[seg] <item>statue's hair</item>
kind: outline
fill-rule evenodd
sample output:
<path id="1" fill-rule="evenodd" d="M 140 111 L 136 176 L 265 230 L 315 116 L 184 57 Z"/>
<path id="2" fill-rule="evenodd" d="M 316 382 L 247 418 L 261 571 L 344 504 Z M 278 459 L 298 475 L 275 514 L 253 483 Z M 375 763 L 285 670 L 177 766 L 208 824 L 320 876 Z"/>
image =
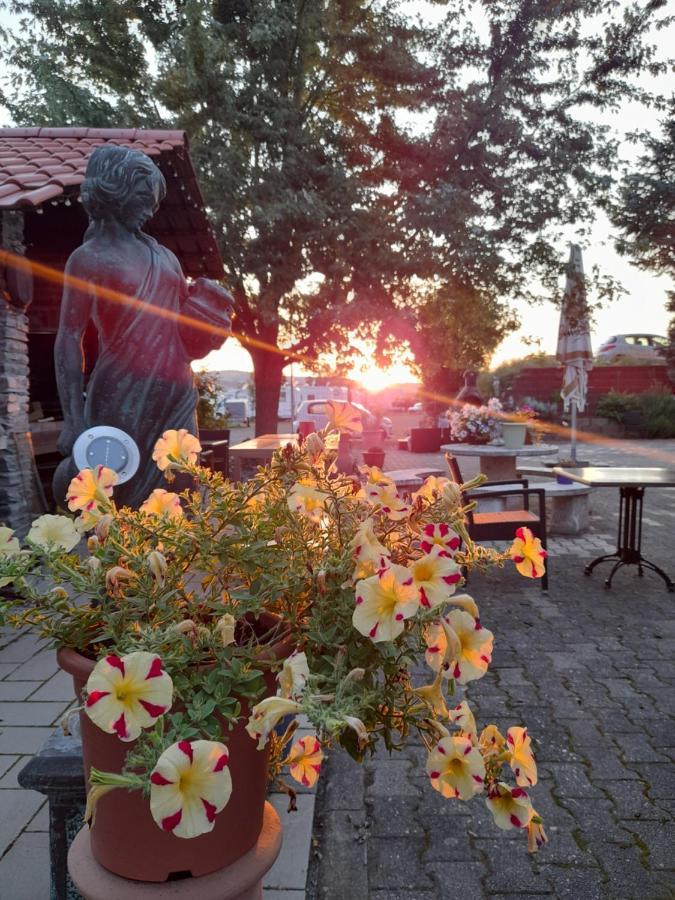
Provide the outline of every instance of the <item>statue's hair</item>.
<path id="1" fill-rule="evenodd" d="M 80 190 L 81 201 L 92 222 L 112 216 L 118 218 L 123 208 L 134 193 L 139 183 L 150 179 L 152 186 L 159 186 L 160 201 L 166 194 L 166 182 L 161 171 L 145 153 L 113 144 L 107 144 L 96 148 L 91 154 Z"/>

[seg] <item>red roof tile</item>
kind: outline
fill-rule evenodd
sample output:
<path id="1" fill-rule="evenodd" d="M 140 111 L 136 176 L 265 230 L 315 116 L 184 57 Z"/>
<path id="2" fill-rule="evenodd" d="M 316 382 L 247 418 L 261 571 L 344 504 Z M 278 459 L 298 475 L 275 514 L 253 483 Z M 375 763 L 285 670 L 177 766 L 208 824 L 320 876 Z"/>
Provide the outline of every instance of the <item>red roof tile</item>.
<path id="1" fill-rule="evenodd" d="M 194 277 L 202 275 L 218 278 L 223 277 L 223 267 L 215 237 L 208 221 L 194 170 L 189 155 L 186 135 L 183 131 L 71 127 L 67 128 L 0 128 L 0 209 L 33 209 L 62 195 L 77 197 L 77 189 L 84 179 L 87 162 L 92 149 L 108 142 L 137 149 L 152 157 L 163 172 L 169 188 L 166 199 L 148 226 L 148 231 L 176 252 L 187 275 Z M 200 253 L 180 251 L 187 236 L 191 251 L 198 245 L 201 249 Z M 178 220 L 181 224 L 179 241 L 174 225 Z"/>

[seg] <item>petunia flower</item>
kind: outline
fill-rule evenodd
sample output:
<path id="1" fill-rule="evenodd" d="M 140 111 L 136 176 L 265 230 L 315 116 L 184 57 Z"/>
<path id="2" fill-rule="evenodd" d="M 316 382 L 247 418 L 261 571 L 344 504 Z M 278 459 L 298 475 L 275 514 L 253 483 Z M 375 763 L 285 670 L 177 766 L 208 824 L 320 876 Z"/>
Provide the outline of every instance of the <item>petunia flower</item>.
<path id="1" fill-rule="evenodd" d="M 367 518 L 358 528 L 350 545 L 357 562 L 371 562 L 378 566 L 383 559 L 389 559 L 391 554 L 389 550 L 380 542 L 374 530 L 374 524 L 372 518 Z"/>
<path id="2" fill-rule="evenodd" d="M 312 461 L 314 463 L 318 460 L 326 448 L 323 439 L 315 432 L 311 432 L 305 439 L 304 446 L 309 454 Z"/>
<path id="3" fill-rule="evenodd" d="M 507 730 L 507 748 L 510 755 L 509 764 L 515 775 L 517 785 L 521 787 L 535 786 L 537 782 L 537 768 L 531 748 L 531 740 L 525 728 L 513 726 Z"/>
<path id="4" fill-rule="evenodd" d="M 143 729 L 153 726 L 157 719 L 171 708 L 173 697 L 173 685 L 171 677 L 164 671 L 160 657 L 155 654 L 144 651 L 135 651 L 121 657 L 111 654 L 98 661 L 88 679 L 86 686 L 85 712 L 94 723 L 106 733 L 115 734 L 123 741 L 127 742 L 137 739 Z"/>
<path id="5" fill-rule="evenodd" d="M 357 738 L 357 742 L 359 750 L 363 750 L 368 745 L 370 738 L 368 731 L 362 720 L 354 716 L 346 715 L 341 719 L 345 724 L 355 732 Z"/>
<path id="6" fill-rule="evenodd" d="M 290 767 L 290 774 L 297 781 L 307 787 L 311 787 L 316 783 L 324 756 L 319 742 L 315 736 L 306 736 L 294 743 L 284 763 Z"/>
<path id="7" fill-rule="evenodd" d="M 443 680 L 440 672 L 431 684 L 413 689 L 413 693 L 420 698 L 430 706 L 434 714 L 442 718 L 448 718 L 449 711 L 448 710 L 442 686 Z"/>
<path id="8" fill-rule="evenodd" d="M 449 612 L 443 618 L 444 625 L 456 635 L 460 645 L 460 650 L 450 662 L 448 670 L 448 677 L 453 677 L 461 684 L 481 678 L 486 672 L 491 659 L 493 643 L 493 634 L 465 611 L 458 609 Z"/>
<path id="9" fill-rule="evenodd" d="M 11 529 L 4 525 L 0 525 L 0 557 L 5 556 L 14 556 L 19 554 L 21 549 L 19 540 L 16 537 Z"/>
<path id="10" fill-rule="evenodd" d="M 515 564 L 518 571 L 521 575 L 531 578 L 538 578 L 543 576 L 545 572 L 545 560 L 548 553 L 543 549 L 539 538 L 534 536 L 530 528 L 522 527 L 517 529 L 515 538 L 509 552 L 510 557 Z"/>
<path id="11" fill-rule="evenodd" d="M 219 638 L 223 646 L 227 646 L 235 642 L 235 637 L 236 620 L 233 615 L 226 613 L 217 620 L 214 631 Z"/>
<path id="12" fill-rule="evenodd" d="M 506 745 L 506 741 L 504 737 L 494 724 L 490 724 L 484 728 L 479 737 L 479 746 L 483 752 L 484 756 L 497 754 L 503 750 Z"/>
<path id="13" fill-rule="evenodd" d="M 467 702 L 463 700 L 460 704 L 449 710 L 448 718 L 451 723 L 457 725 L 466 735 L 470 737 L 473 743 L 476 743 L 477 737 L 477 728 L 475 718 Z"/>
<path id="14" fill-rule="evenodd" d="M 3 557 L 10 557 L 17 556 L 21 553 L 21 549 L 19 541 L 15 536 L 13 531 L 6 526 L 0 524 L 0 562 Z M 13 579 L 10 577 L 2 577 L 0 580 L 0 588 L 4 587 L 11 583 Z"/>
<path id="15" fill-rule="evenodd" d="M 437 546 L 442 553 L 452 557 L 459 550 L 461 543 L 459 536 L 445 523 L 428 523 L 424 528 L 422 532 L 423 536 L 420 542 L 421 549 L 425 553 L 430 553 Z"/>
<path id="16" fill-rule="evenodd" d="M 450 481 L 442 488 L 442 498 L 448 510 L 451 514 L 456 512 L 462 505 L 462 491 L 460 486 L 454 482 Z"/>
<path id="17" fill-rule="evenodd" d="M 88 468 L 81 470 L 71 481 L 67 490 L 66 498 L 70 511 L 82 511 L 93 515 L 108 507 L 113 491 L 113 486 L 117 483 L 118 477 L 116 471 L 99 464 L 95 469 Z"/>
<path id="18" fill-rule="evenodd" d="M 431 475 L 426 478 L 420 488 L 411 495 L 411 499 L 414 501 L 418 498 L 426 499 L 430 502 L 434 502 L 441 497 L 445 485 L 449 483 L 449 479 L 444 477 L 439 477 Z"/>
<path id="19" fill-rule="evenodd" d="M 361 433 L 363 430 L 362 418 L 360 410 L 346 401 L 332 400 L 326 402 L 326 412 L 328 419 L 328 425 L 334 430 L 344 433 Z"/>
<path id="20" fill-rule="evenodd" d="M 282 669 L 277 676 L 277 680 L 279 684 L 278 695 L 287 699 L 298 699 L 303 691 L 310 673 L 305 653 L 295 651 L 288 657 L 284 661 Z"/>
<path id="21" fill-rule="evenodd" d="M 69 552 L 78 544 L 81 538 L 81 534 L 71 519 L 65 516 L 46 514 L 34 520 L 26 538 L 42 549 L 48 551 L 53 550 Z"/>
<path id="22" fill-rule="evenodd" d="M 139 508 L 140 512 L 149 515 L 160 517 L 167 517 L 171 519 L 179 519 L 184 515 L 179 496 L 176 494 L 159 488 L 153 490 L 148 497 Z"/>
<path id="23" fill-rule="evenodd" d="M 532 816 L 527 826 L 528 834 L 528 850 L 531 854 L 537 852 L 544 844 L 549 842 L 543 826 L 543 822 L 535 809 L 533 807 Z"/>
<path id="24" fill-rule="evenodd" d="M 194 465 L 202 448 L 198 439 L 184 428 L 178 430 L 172 429 L 165 431 L 156 442 L 153 450 L 152 457 L 161 471 L 186 465 Z"/>
<path id="25" fill-rule="evenodd" d="M 492 814 L 496 825 L 503 830 L 507 830 L 513 827 L 518 828 L 527 828 L 534 813 L 530 800 L 525 790 L 519 787 L 513 788 L 502 782 L 498 782 L 490 788 L 486 803 Z"/>
<path id="26" fill-rule="evenodd" d="M 370 481 L 370 476 L 364 487 L 364 496 L 373 506 L 377 510 L 382 512 L 393 521 L 399 521 L 407 517 L 410 510 L 408 505 L 399 497 L 396 486 L 391 480 L 378 478 Z"/>
<path id="27" fill-rule="evenodd" d="M 415 615 L 420 605 L 410 570 L 400 565 L 390 565 L 375 575 L 356 583 L 356 605 L 352 619 L 354 627 L 362 634 L 368 636 L 375 642 L 394 640 L 403 630 L 405 620 Z"/>
<path id="28" fill-rule="evenodd" d="M 161 754 L 150 776 L 150 807 L 152 816 L 161 829 L 181 838 L 189 839 L 212 831 L 215 823 L 215 817 L 228 803 L 232 790 L 232 780 L 228 766 L 229 758 L 227 749 L 223 743 L 207 740 L 183 740 L 172 745 Z"/>
<path id="29" fill-rule="evenodd" d="M 296 714 L 302 710 L 301 705 L 296 701 L 276 696 L 265 698 L 253 707 L 248 722 L 245 727 L 249 735 L 254 739 L 258 739 L 257 748 L 260 750 L 264 748 L 271 732 L 281 719 L 288 715 Z"/>
<path id="30" fill-rule="evenodd" d="M 432 787 L 445 797 L 452 798 L 457 797 L 462 800 L 467 800 L 484 789 L 485 766 L 479 750 L 473 746 L 470 737 L 454 735 L 442 738 L 429 754 L 426 765 L 426 770 L 431 780 Z"/>
<path id="31" fill-rule="evenodd" d="M 420 606 L 428 609 L 433 608 L 447 601 L 450 595 L 454 593 L 457 583 L 462 579 L 461 568 L 438 548 L 434 547 L 432 551 L 417 559 L 410 562 L 409 567 L 412 574 L 415 587 L 419 593 Z"/>
<path id="32" fill-rule="evenodd" d="M 322 522 L 326 508 L 326 503 L 330 495 L 318 489 L 307 482 L 299 481 L 291 489 L 287 498 L 287 503 L 290 510 L 303 516 L 316 523 Z"/>
<path id="33" fill-rule="evenodd" d="M 461 645 L 458 638 L 453 629 L 449 628 L 442 618 L 425 626 L 423 634 L 427 648 L 425 652 L 425 659 L 430 668 L 436 672 L 443 672 L 446 677 L 450 677 L 450 663 L 461 653 Z"/>

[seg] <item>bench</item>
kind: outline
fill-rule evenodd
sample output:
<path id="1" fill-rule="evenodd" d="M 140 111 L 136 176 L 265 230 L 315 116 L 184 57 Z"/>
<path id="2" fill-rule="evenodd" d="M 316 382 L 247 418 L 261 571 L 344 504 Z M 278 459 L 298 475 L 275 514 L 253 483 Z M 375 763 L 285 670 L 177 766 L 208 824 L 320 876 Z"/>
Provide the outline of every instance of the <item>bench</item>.
<path id="1" fill-rule="evenodd" d="M 543 488 L 547 499 L 552 498 L 552 514 L 549 521 L 549 533 L 554 534 L 563 534 L 572 535 L 587 530 L 589 509 L 588 498 L 592 488 L 579 483 L 561 484 L 556 481 L 549 480 L 540 482 L 530 482 L 530 487 Z"/>
<path id="2" fill-rule="evenodd" d="M 415 491 L 421 487 L 425 478 L 432 475 L 447 477 L 447 471 L 439 469 L 427 468 L 410 468 L 384 472 L 395 484 L 398 490 L 404 493 L 409 493 Z"/>

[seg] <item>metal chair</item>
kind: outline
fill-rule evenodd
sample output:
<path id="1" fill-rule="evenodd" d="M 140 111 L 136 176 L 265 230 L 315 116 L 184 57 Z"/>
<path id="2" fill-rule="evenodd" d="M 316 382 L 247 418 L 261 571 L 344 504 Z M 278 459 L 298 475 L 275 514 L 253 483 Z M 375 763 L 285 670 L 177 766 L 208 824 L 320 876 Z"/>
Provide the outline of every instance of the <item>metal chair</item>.
<path id="1" fill-rule="evenodd" d="M 512 541 L 518 527 L 528 527 L 541 541 L 543 548 L 547 549 L 547 537 L 545 491 L 540 488 L 529 488 L 527 480 L 512 480 L 500 482 L 488 482 L 489 494 L 490 499 L 506 497 L 521 497 L 523 504 L 522 508 L 488 512 L 469 511 L 467 515 L 467 530 L 473 541 Z M 456 458 L 449 454 L 446 457 L 451 476 L 455 483 L 462 486 L 463 480 Z M 486 493 L 463 493 L 463 502 L 466 506 L 472 500 L 486 499 Z M 541 581 L 542 591 L 548 591 L 548 563 Z M 531 511 L 529 505 L 532 495 L 538 499 L 538 515 Z M 518 485 L 518 487 L 507 489 L 501 489 L 503 485 Z"/>

